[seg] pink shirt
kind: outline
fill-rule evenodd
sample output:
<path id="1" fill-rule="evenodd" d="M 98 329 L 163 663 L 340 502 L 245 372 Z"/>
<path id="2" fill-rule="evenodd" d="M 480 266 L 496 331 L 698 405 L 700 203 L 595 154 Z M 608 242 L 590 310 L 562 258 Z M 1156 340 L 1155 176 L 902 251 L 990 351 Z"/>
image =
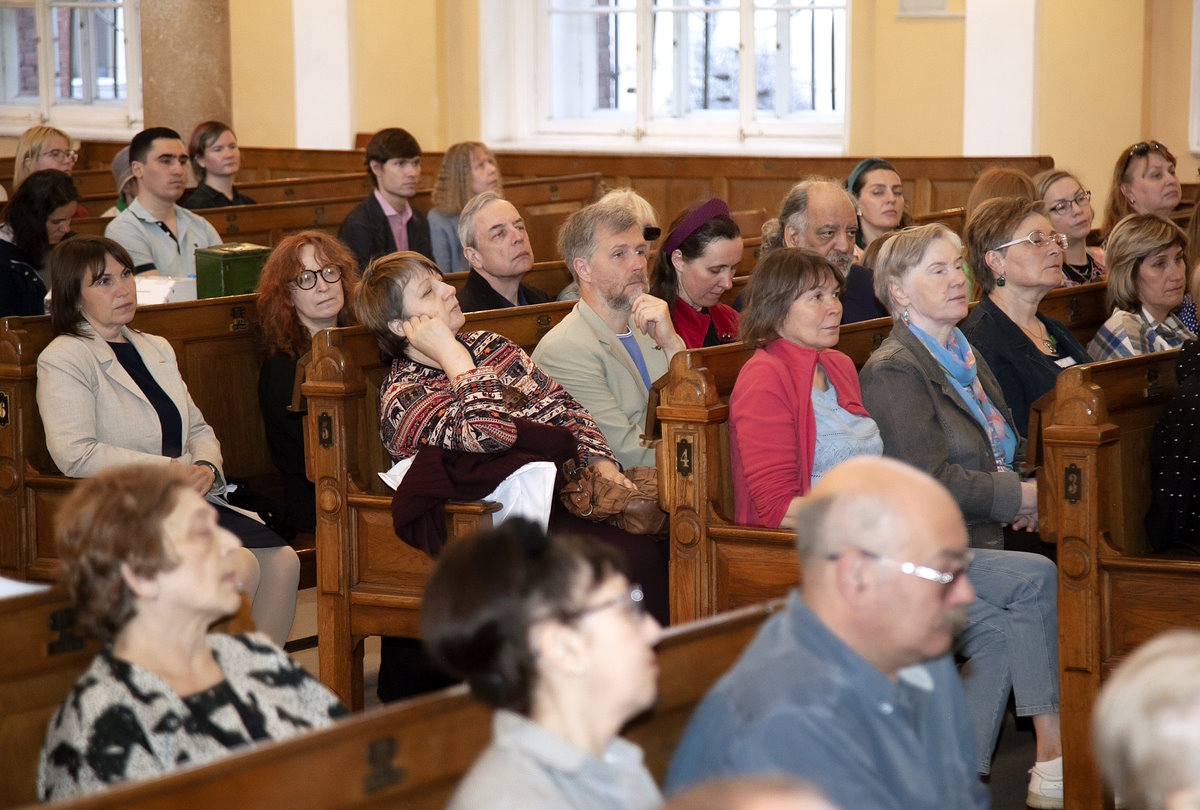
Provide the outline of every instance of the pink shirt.
<path id="1" fill-rule="evenodd" d="M 405 251 L 409 249 L 407 235 L 407 222 L 412 218 L 412 210 L 407 200 L 404 201 L 403 211 L 397 212 L 377 188 L 374 195 L 386 216 L 395 241 L 397 251 Z"/>

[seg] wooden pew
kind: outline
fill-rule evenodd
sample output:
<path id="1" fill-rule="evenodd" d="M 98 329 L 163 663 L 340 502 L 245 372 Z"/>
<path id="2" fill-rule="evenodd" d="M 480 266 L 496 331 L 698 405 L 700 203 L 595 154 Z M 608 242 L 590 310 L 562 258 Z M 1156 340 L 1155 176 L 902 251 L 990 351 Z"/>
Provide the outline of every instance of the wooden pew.
<path id="1" fill-rule="evenodd" d="M 1039 401 L 1042 421 L 1038 487 L 1041 537 L 1058 544 L 1059 587 L 1058 592 L 1060 696 L 1067 808 L 1101 807 L 1102 783 L 1092 759 L 1089 731 L 1090 713 L 1100 685 L 1114 667 L 1137 646 L 1168 627 L 1200 627 L 1200 558 L 1181 559 L 1152 555 L 1142 522 L 1150 502 L 1149 447 L 1152 432 L 1166 402 L 1176 390 L 1175 368 L 1178 350 L 1067 369 L 1059 376 L 1055 390 Z"/>
<path id="2" fill-rule="evenodd" d="M 913 216 L 913 225 L 922 225 L 937 222 L 945 225 L 961 237 L 965 230 L 965 208 L 959 206 L 943 210 L 920 213 Z"/>
<path id="3" fill-rule="evenodd" d="M 0 600 L 0 664 L 0 759 L 4 764 L 4 778 L 0 780 L 0 808 L 31 804 L 36 800 L 36 767 L 49 719 L 68 694 L 75 682 L 101 648 L 100 644 L 87 638 L 77 625 L 76 616 L 62 585 L 38 593 Z M 248 604 L 244 598 L 239 613 L 215 627 L 223 632 L 242 632 L 254 630 Z"/>
<path id="4" fill-rule="evenodd" d="M 528 284 L 547 293 L 554 299 L 566 286 L 572 282 L 573 278 L 565 263 L 561 260 L 536 262 L 530 271 L 522 279 L 522 283 Z M 467 271 L 452 273 L 445 273 L 444 280 L 448 283 L 452 284 L 460 293 L 465 283 L 468 275 Z"/>
<path id="5" fill-rule="evenodd" d="M 64 808 L 122 807 L 129 810 L 227 806 L 234 795 L 242 806 L 361 807 L 401 807 L 413 810 L 443 808 L 460 779 L 490 740 L 491 709 L 471 698 L 463 685 L 431 695 L 398 703 L 337 722 L 330 728 L 137 785 L 117 787 L 106 793 L 64 804 Z M 659 783 L 692 711 L 711 686 L 736 660 L 765 618 L 782 606 L 778 603 L 760 605 L 687 626 L 667 630 L 658 647 L 659 699 L 653 708 L 632 721 L 622 733 L 644 749 L 646 765 Z"/>
<path id="6" fill-rule="evenodd" d="M 1105 302 L 1107 286 L 1104 280 L 1074 287 L 1066 287 L 1051 291 L 1043 299 L 1039 307 L 1039 313 L 1055 319 L 1066 325 L 1085 348 L 1110 314 Z"/>
<path id="7" fill-rule="evenodd" d="M 303 390 L 309 409 L 305 424 L 308 472 L 317 485 L 317 611 L 321 679 L 351 708 L 362 708 L 362 642 L 367 635 L 418 636 L 417 618 L 424 582 L 434 564 L 428 556 L 397 539 L 392 526 L 391 507 L 392 492 L 376 475 L 393 465 L 379 438 L 378 389 L 391 366 L 381 358 L 376 342 L 361 326 L 321 331 L 315 336 Z M 502 334 L 531 352 L 539 339 L 569 313 L 575 302 L 556 302 L 533 306 L 467 314 L 465 330 L 484 329 Z M 459 536 L 487 525 L 497 505 L 471 502 L 447 507 L 448 537 Z"/>
<path id="8" fill-rule="evenodd" d="M 253 326 L 255 322 L 255 296 L 247 295 L 140 308 L 131 326 L 167 339 L 175 350 L 182 375 L 198 407 L 221 440 L 226 476 L 246 479 L 268 490 L 278 477 L 270 461 L 257 398 L 257 383 L 260 361 Z M 56 505 L 73 486 L 73 480 L 61 475 L 46 451 L 44 432 L 36 402 L 36 359 L 41 350 L 54 338 L 48 316 L 4 318 L 0 323 L 0 470 L 4 471 L 0 492 L 0 573 L 20 579 L 55 579 L 57 559 L 53 541 L 52 518 Z M 311 571 L 314 553 L 301 554 Z"/>
<path id="9" fill-rule="evenodd" d="M 259 204 L 297 200 L 321 199 L 357 195 L 361 198 L 370 193 L 373 187 L 365 171 L 349 173 L 316 175 L 310 177 L 255 180 L 238 184 L 238 189 L 252 198 Z M 113 203 L 116 196 L 110 176 L 109 188 L 83 195 L 83 203 L 96 214 Z"/>

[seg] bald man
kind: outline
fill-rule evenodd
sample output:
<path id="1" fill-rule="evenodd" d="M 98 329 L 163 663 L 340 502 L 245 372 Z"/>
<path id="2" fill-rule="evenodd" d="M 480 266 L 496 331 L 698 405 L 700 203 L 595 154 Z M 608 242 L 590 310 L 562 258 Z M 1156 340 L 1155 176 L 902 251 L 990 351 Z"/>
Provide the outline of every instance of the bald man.
<path id="1" fill-rule="evenodd" d="M 713 687 L 690 720 L 667 774 L 668 794 L 701 780 L 725 775 L 774 772 L 810 779 L 839 807 L 906 810 L 987 808 L 989 796 L 976 774 L 975 744 L 959 676 L 949 650 L 975 596 L 966 572 L 971 560 L 962 514 L 948 492 L 929 475 L 894 460 L 862 456 L 835 467 L 812 489 L 801 508 L 797 543 L 804 570 L 804 588 L 793 591 L 784 610 L 766 622 L 734 667 Z"/>

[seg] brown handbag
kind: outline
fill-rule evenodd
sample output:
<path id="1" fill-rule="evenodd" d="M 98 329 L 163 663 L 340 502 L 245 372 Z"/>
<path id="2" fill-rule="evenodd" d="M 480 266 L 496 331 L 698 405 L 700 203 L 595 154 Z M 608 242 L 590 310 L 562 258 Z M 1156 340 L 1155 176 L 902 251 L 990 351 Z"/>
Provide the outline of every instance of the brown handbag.
<path id="1" fill-rule="evenodd" d="M 657 470 L 653 467 L 643 466 L 626 469 L 623 474 L 637 487 L 636 491 L 619 485 L 605 478 L 591 467 L 578 467 L 561 490 L 559 496 L 562 503 L 572 514 L 585 519 L 613 525 L 633 534 L 657 535 L 666 532 L 668 515 L 659 507 L 657 497 L 658 489 Z"/>

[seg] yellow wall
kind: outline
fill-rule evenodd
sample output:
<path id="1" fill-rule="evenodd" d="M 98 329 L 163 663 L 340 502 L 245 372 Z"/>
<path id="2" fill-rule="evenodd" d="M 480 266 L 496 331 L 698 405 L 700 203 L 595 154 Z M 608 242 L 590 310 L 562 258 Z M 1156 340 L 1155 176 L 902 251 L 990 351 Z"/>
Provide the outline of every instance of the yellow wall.
<path id="1" fill-rule="evenodd" d="M 1145 88 L 1148 118 L 1139 138 L 1155 138 L 1169 146 L 1178 159 L 1177 173 L 1183 182 L 1197 182 L 1197 171 L 1200 161 L 1188 152 L 1188 117 L 1191 67 L 1190 56 L 1192 17 L 1192 0 L 1150 0 L 1152 19 L 1148 32 L 1148 53 L 1149 81 Z"/>
<path id="2" fill-rule="evenodd" d="M 1085 188 L 1092 188 L 1096 227 L 1101 227 L 1113 163 L 1122 149 L 1148 135 L 1143 119 L 1142 90 L 1145 79 L 1145 37 L 1141 35 L 1147 25 L 1147 4 L 1125 0 L 1057 0 L 1041 3 L 1038 36 L 1037 110 L 1035 148 L 1039 153 L 1054 156 L 1056 165 L 1077 174 Z M 1190 32 L 1190 9 L 1184 47 Z M 1187 141 L 1179 139 L 1177 153 Z"/>
<path id="3" fill-rule="evenodd" d="M 233 125 L 241 143 L 250 146 L 294 147 L 296 143 L 295 90 L 291 0 L 230 0 L 230 17 Z"/>
<path id="4" fill-rule="evenodd" d="M 849 154 L 878 156 L 959 155 L 962 149 L 964 20 L 960 17 L 897 19 L 897 0 L 879 0 L 873 3 L 859 1 L 852 6 L 851 83 Z M 950 11 L 962 11 L 962 0 L 950 3 Z"/>

